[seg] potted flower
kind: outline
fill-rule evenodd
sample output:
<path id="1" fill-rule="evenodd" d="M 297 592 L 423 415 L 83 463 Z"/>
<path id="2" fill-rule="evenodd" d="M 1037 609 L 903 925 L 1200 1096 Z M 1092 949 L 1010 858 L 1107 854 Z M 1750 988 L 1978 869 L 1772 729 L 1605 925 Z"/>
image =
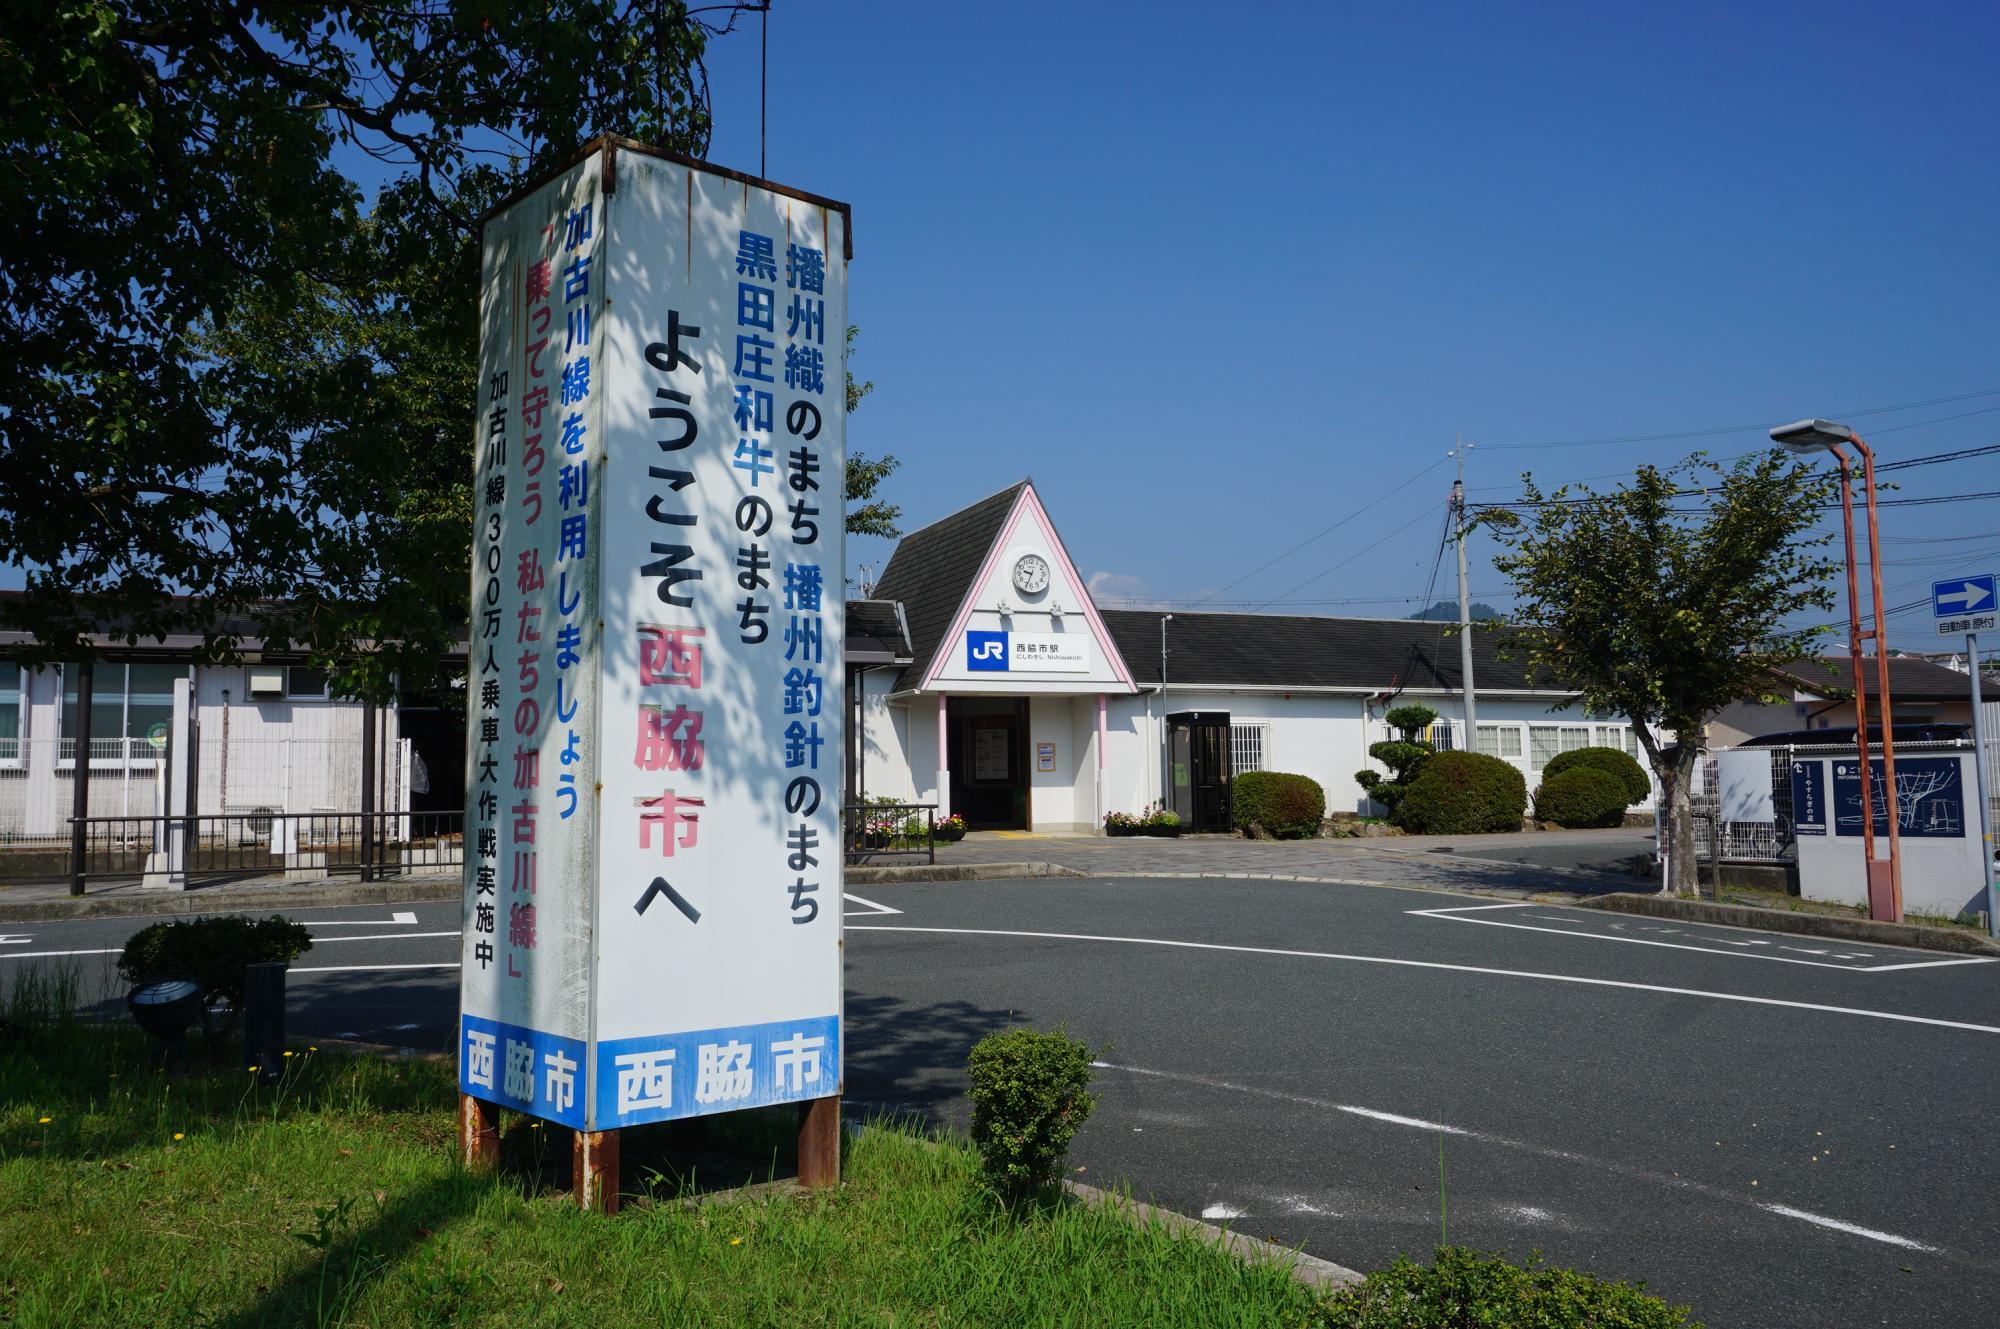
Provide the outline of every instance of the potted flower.
<path id="1" fill-rule="evenodd" d="M 1154 837 L 1169 838 L 1177 838 L 1181 833 L 1182 825 L 1180 817 L 1173 811 L 1162 809 L 1155 809 L 1145 818 L 1143 834 Z"/>
<path id="2" fill-rule="evenodd" d="M 967 832 L 967 826 L 962 816 L 953 814 L 935 822 L 933 826 L 933 835 L 936 840 L 944 842 L 956 842 L 962 840 Z"/>
<path id="3" fill-rule="evenodd" d="M 1110 837 L 1128 837 L 1140 834 L 1141 819 L 1130 814 L 1119 812 L 1112 812 L 1105 815 L 1104 826 L 1106 835 Z"/>

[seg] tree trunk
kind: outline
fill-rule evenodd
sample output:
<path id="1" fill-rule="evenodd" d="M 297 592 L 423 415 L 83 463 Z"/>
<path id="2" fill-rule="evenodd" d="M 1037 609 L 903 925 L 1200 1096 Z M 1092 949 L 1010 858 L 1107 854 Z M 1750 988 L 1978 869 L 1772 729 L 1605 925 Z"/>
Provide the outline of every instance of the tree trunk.
<path id="1" fill-rule="evenodd" d="M 1699 866 L 1696 854 L 1696 825 L 1692 810 L 1691 790 L 1696 763 L 1700 760 L 1702 750 L 1690 744 L 1682 744 L 1677 754 L 1669 786 L 1672 833 L 1670 849 L 1671 878 L 1668 888 L 1678 895 L 1699 896 Z"/>

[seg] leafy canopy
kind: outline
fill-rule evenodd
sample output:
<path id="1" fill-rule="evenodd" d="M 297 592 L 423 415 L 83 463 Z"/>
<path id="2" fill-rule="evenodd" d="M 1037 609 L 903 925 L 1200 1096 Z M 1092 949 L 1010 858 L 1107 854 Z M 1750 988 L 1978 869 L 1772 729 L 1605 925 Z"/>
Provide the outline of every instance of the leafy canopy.
<path id="1" fill-rule="evenodd" d="M 417 0 L 391 7 L 304 2 L 220 7 L 191 0 L 17 0 L 0 29 L 0 246 L 0 556 L 24 569 L 27 595 L 0 603 L 0 624 L 33 635 L 14 655 L 27 664 L 88 657 L 86 634 L 109 624 L 127 642 L 176 631 L 203 636 L 205 657 L 225 659 L 240 636 L 261 635 L 272 650 L 300 646 L 337 670 L 343 690 L 385 695 L 396 672 L 407 682 L 432 682 L 464 617 L 472 514 L 470 448 L 476 405 L 478 215 L 521 181 L 557 165 L 592 135 L 616 132 L 699 157 L 709 144 L 705 43 L 736 20 L 734 8 L 652 0 Z M 873 497 L 897 461 L 886 456 L 848 471 L 861 529 L 893 534 L 896 508 Z M 340 164 L 377 160 L 387 180 L 371 201 Z M 849 409 L 873 386 L 849 382 Z"/>
<path id="2" fill-rule="evenodd" d="M 1540 673 L 1579 692 L 1590 711 L 1631 717 L 1650 753 L 1656 752 L 1652 729 L 1664 728 L 1695 744 L 1706 721 L 1726 704 L 1770 691 L 1769 670 L 1809 654 L 1826 629 L 1791 626 L 1799 614 L 1833 607 L 1827 579 L 1837 566 L 1822 552 L 1830 537 L 1809 535 L 1826 501 L 1833 476 L 1771 450 L 1724 467 L 1700 453 L 1667 470 L 1643 465 L 1633 481 L 1605 494 L 1567 486 L 1546 493 L 1524 475 L 1528 517 L 1491 509 L 1480 517 L 1504 546 L 1495 566 L 1512 581 L 1516 597 L 1513 623 L 1534 630 L 1516 635 L 1509 649 L 1524 653 Z"/>

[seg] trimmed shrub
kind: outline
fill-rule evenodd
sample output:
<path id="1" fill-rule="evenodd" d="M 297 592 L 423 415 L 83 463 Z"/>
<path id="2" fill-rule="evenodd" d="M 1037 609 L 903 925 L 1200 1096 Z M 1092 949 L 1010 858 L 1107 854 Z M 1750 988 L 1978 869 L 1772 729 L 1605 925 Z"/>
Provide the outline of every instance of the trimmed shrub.
<path id="1" fill-rule="evenodd" d="M 1086 1046 L 1060 1030 L 1045 1032 L 1016 1029 L 982 1038 L 972 1049 L 969 1060 L 972 1140 L 980 1152 L 987 1178 L 997 1191 L 1009 1200 L 1030 1197 L 1050 1189 L 1059 1179 L 1072 1137 L 1096 1106 L 1090 1091 L 1092 1054 Z"/>
<path id="2" fill-rule="evenodd" d="M 1625 789 L 1627 806 L 1644 802 L 1651 792 L 1651 782 L 1643 766 L 1629 754 L 1616 748 L 1598 746 L 1573 749 L 1559 754 L 1550 760 L 1543 773 L 1544 779 L 1578 767 L 1588 767 L 1603 770 L 1617 777 Z"/>
<path id="3" fill-rule="evenodd" d="M 1621 825 L 1627 804 L 1627 787 L 1617 776 L 1606 770 L 1591 766 L 1573 766 L 1565 771 L 1552 774 L 1546 773 L 1534 796 L 1535 817 L 1540 820 L 1550 821 L 1567 828 L 1612 827 Z"/>
<path id="4" fill-rule="evenodd" d="M 1266 833 L 1281 839 L 1317 837 L 1325 818 L 1325 795 L 1320 785 L 1309 777 L 1292 773 L 1257 771 L 1236 776 L 1232 782 L 1232 819 L 1235 826 L 1247 834 L 1260 825 Z"/>
<path id="5" fill-rule="evenodd" d="M 238 916 L 194 918 L 151 925 L 130 936 L 118 962 L 119 971 L 130 983 L 139 984 L 177 977 L 194 980 L 204 989 L 206 1005 L 212 1008 L 226 999 L 233 1019 L 243 1005 L 248 964 L 269 962 L 289 964 L 313 946 L 307 927 L 275 914 L 262 922 Z"/>
<path id="6" fill-rule="evenodd" d="M 1418 834 L 1456 834 L 1518 831 L 1527 801 L 1525 777 L 1505 760 L 1473 752 L 1447 751 L 1436 755 L 1426 762 L 1399 802 L 1392 820 L 1404 830 Z"/>
<path id="7" fill-rule="evenodd" d="M 1534 1326 L 1541 1329 L 1700 1329 L 1685 1306 L 1675 1307 L 1644 1292 L 1644 1285 L 1607 1281 L 1589 1273 L 1549 1267 L 1534 1253 L 1524 1266 L 1514 1266 L 1498 1256 L 1460 1247 L 1439 1247 L 1429 1268 L 1401 1256 L 1391 1265 L 1368 1275 L 1362 1283 L 1336 1291 L 1322 1306 L 1320 1324 L 1327 1329 L 1458 1329 L 1461 1325 Z"/>

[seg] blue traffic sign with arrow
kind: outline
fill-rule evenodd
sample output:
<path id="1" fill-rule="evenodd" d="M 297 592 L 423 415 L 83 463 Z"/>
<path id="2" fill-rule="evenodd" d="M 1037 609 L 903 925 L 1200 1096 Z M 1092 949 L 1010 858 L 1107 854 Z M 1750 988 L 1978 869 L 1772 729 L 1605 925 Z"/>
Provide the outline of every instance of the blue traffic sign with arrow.
<path id="1" fill-rule="evenodd" d="M 1961 577 L 1935 582 L 1933 590 L 1934 618 L 1944 618 L 1993 610 L 2000 601 L 2000 595 L 1996 595 L 1996 579 L 1993 574 Z"/>
<path id="2" fill-rule="evenodd" d="M 2000 589 L 1993 574 L 1965 576 L 1933 582 L 1933 609 L 1938 631 L 1942 636 L 1991 630 L 2000 624 Z"/>

